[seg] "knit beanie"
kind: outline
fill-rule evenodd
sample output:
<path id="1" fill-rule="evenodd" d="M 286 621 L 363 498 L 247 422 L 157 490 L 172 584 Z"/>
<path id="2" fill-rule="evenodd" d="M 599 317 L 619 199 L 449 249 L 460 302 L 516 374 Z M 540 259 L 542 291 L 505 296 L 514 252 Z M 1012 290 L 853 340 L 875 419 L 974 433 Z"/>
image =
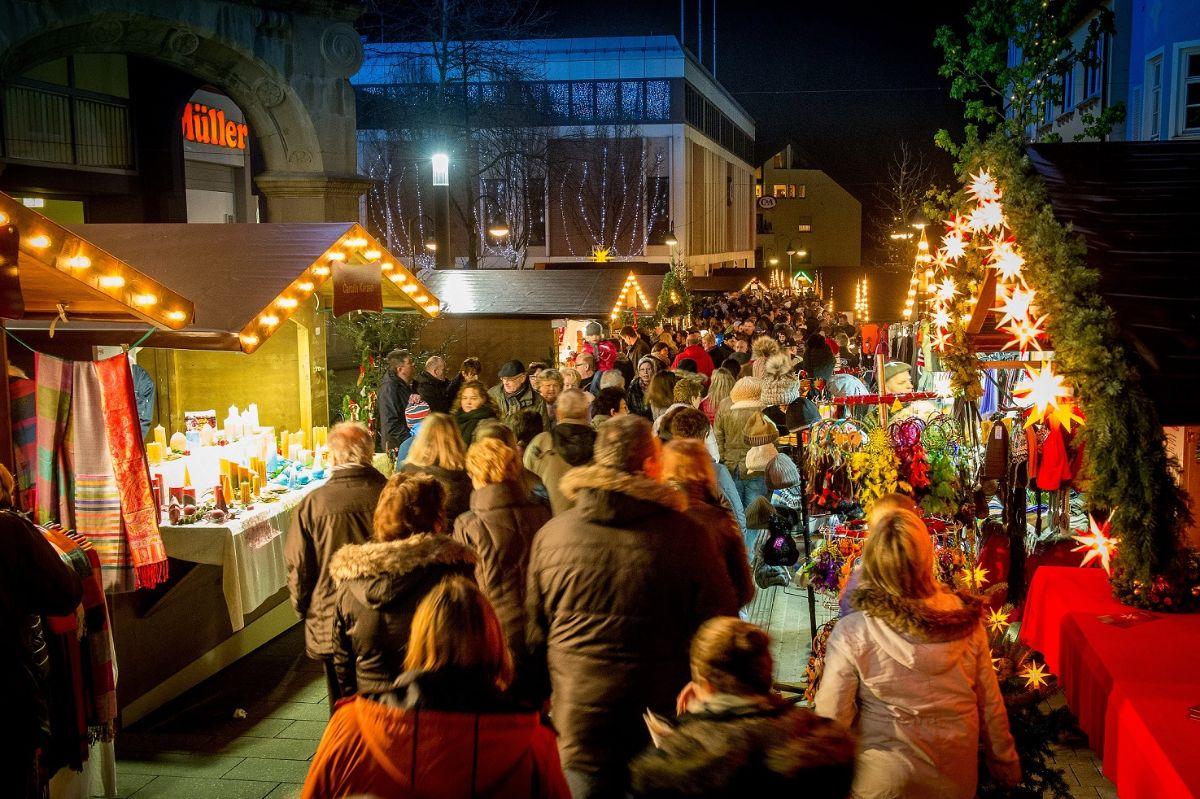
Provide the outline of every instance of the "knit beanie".
<path id="1" fill-rule="evenodd" d="M 765 479 L 767 489 L 771 491 L 790 488 L 800 484 L 800 475 L 796 465 L 786 454 L 778 454 L 767 467 Z"/>
<path id="2" fill-rule="evenodd" d="M 799 382 L 797 377 L 792 371 L 791 357 L 783 354 L 779 354 L 771 357 L 766 363 L 762 381 L 761 404 L 765 407 L 789 405 L 799 398 Z"/>
<path id="3" fill-rule="evenodd" d="M 901 373 L 909 371 L 911 367 L 907 364 L 902 362 L 894 361 L 885 364 L 884 369 L 885 383 Z"/>
<path id="4" fill-rule="evenodd" d="M 748 450 L 745 457 L 746 471 L 750 474 L 764 474 L 771 464 L 780 455 L 772 442 L 764 445 L 753 446 Z"/>
<path id="5" fill-rule="evenodd" d="M 754 377 L 741 377 L 735 384 L 730 393 L 731 403 L 746 402 L 759 402 L 762 390 L 762 382 L 758 379 Z"/>
<path id="6" fill-rule="evenodd" d="M 407 425 L 411 428 L 419 423 L 429 415 L 430 409 L 427 403 L 417 394 L 410 395 L 408 404 L 405 410 L 405 417 Z"/>
<path id="7" fill-rule="evenodd" d="M 746 519 L 746 527 L 749 529 L 767 529 L 771 518 L 775 513 L 774 509 L 767 498 L 762 496 L 757 496 L 749 505 L 746 509 L 745 515 Z"/>
<path id="8" fill-rule="evenodd" d="M 602 335 L 602 326 L 596 321 L 587 322 L 585 329 L 585 336 L 598 336 Z"/>
<path id="9" fill-rule="evenodd" d="M 748 421 L 744 429 L 743 438 L 746 445 L 750 447 L 772 444 L 779 438 L 779 432 L 775 425 L 760 413 L 755 413 Z"/>

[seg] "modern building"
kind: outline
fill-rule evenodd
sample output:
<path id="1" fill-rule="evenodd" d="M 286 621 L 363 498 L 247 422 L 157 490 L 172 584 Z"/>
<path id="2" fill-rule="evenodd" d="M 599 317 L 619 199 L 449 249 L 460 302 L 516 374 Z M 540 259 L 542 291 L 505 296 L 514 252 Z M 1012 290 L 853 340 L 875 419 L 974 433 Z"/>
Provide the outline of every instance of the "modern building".
<path id="1" fill-rule="evenodd" d="M 810 270 L 824 268 L 860 266 L 862 214 L 861 203 L 823 171 L 810 164 L 795 145 L 788 143 L 757 168 L 755 188 L 756 206 L 756 264 L 760 266 Z"/>
<path id="2" fill-rule="evenodd" d="M 427 160 L 436 146 L 429 119 L 443 112 L 429 103 L 430 92 L 439 87 L 481 119 L 503 120 L 456 140 L 465 152 L 450 152 L 453 213 L 450 238 L 454 265 L 557 268 L 603 261 L 662 268 L 671 261 L 673 248 L 667 244 L 673 231 L 679 253 L 698 275 L 723 266 L 751 267 L 754 257 L 754 121 L 703 65 L 672 36 L 524 40 L 487 44 L 489 58 L 512 67 L 504 78 L 489 70 L 449 75 L 412 44 L 367 44 L 364 66 L 352 79 L 358 93 L 360 170 L 379 182 L 366 201 L 366 221 L 397 251 L 420 257 L 431 225 Z M 511 157 L 488 157 L 502 124 L 507 148 L 524 157 L 518 176 L 510 174 Z M 501 242 L 486 232 L 497 220 L 508 233 Z M 388 190 L 389 177 L 402 174 L 407 185 Z M 436 109 L 424 117 L 412 110 L 419 107 Z"/>
<path id="3" fill-rule="evenodd" d="M 86 3 L 0 3 L 0 191 L 17 196 L 59 222 L 220 222 L 357 220 L 358 198 L 369 183 L 356 173 L 354 97 L 347 78 L 361 63 L 362 46 L 352 23 L 362 10 L 358 3 L 341 0 L 230 2 L 226 0 L 133 0 L 96 0 Z"/>

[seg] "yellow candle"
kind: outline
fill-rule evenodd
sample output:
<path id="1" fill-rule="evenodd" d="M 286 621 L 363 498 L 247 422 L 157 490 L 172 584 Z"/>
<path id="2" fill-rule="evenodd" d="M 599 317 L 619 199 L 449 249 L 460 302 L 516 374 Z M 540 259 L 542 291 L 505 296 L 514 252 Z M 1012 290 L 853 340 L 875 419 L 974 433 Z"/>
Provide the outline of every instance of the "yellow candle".
<path id="1" fill-rule="evenodd" d="M 286 457 L 290 442 L 288 430 L 284 429 L 280 435 L 280 455 Z"/>
<path id="2" fill-rule="evenodd" d="M 240 484 L 240 498 L 243 505 L 249 505 L 251 501 L 251 486 L 248 481 Z"/>
<path id="3" fill-rule="evenodd" d="M 146 453 L 148 461 L 151 466 L 159 465 L 161 463 L 163 454 L 163 446 L 156 441 L 146 443 Z"/>
<path id="4" fill-rule="evenodd" d="M 232 479 L 230 475 L 227 474 L 222 477 L 222 484 L 224 491 L 224 496 L 227 502 L 231 502 L 235 496 Z"/>
<path id="5" fill-rule="evenodd" d="M 167 443 L 166 430 L 162 425 L 154 427 L 153 434 L 154 442 L 158 444 L 161 450 L 166 448 Z"/>

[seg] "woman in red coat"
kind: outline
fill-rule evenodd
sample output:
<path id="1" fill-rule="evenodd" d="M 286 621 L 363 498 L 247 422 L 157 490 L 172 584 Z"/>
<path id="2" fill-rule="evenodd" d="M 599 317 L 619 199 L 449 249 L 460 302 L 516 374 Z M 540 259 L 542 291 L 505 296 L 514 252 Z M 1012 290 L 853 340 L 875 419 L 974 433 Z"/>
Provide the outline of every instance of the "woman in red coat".
<path id="1" fill-rule="evenodd" d="M 302 793 L 303 799 L 331 799 L 355 795 L 422 799 L 466 797 L 568 799 L 570 795 L 561 768 L 554 733 L 542 723 L 538 713 L 522 711 L 503 693 L 512 677 L 512 663 L 500 624 L 490 604 L 473 582 L 461 576 L 446 578 L 421 601 L 414 618 L 405 661 L 406 673 L 396 680 L 392 692 L 344 700 L 329 723 L 311 765 Z"/>

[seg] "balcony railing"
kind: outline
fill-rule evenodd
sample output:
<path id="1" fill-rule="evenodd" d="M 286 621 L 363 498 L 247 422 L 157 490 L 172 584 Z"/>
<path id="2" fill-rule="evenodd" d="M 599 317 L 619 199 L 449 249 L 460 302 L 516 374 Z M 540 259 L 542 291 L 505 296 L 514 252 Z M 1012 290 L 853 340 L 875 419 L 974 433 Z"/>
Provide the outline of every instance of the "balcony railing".
<path id="1" fill-rule="evenodd" d="M 110 101 L 23 85 L 8 85 L 4 91 L 4 154 L 7 158 L 49 163 L 115 169 L 133 169 L 134 163 L 129 106 L 119 101 Z"/>

